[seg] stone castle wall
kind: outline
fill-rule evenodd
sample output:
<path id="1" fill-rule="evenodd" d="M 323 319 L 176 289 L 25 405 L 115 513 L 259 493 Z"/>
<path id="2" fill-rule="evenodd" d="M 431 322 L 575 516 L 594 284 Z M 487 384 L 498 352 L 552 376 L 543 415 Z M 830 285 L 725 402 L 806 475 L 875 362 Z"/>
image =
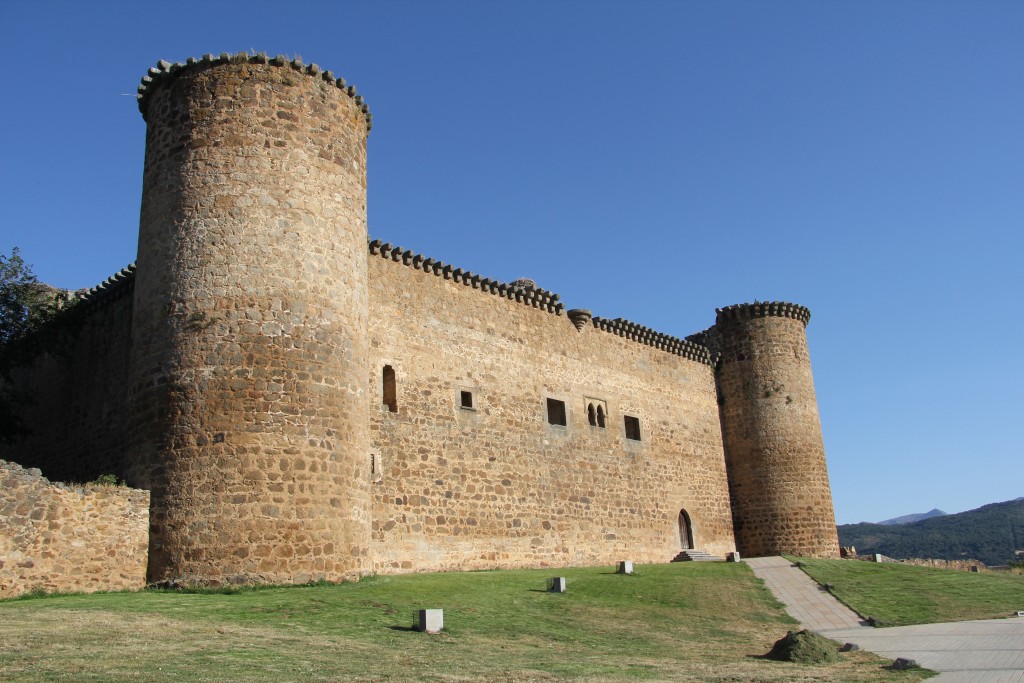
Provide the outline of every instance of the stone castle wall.
<path id="1" fill-rule="evenodd" d="M 627 557 L 642 562 L 668 562 L 680 549 L 679 512 L 689 513 L 697 547 L 720 555 L 735 549 L 713 374 L 710 365 L 603 330 L 593 320 L 578 330 L 545 293 L 528 302 L 529 292 L 490 292 L 486 282 L 456 269 L 437 267 L 417 256 L 383 248 L 369 258 L 373 444 L 379 465 L 372 488 L 374 568 L 379 572 L 610 563 Z M 567 426 L 550 425 L 547 413 L 547 398 L 565 402 Z M 395 413 L 385 402 L 383 366 L 390 366 L 395 372 Z M 601 405 L 606 413 L 605 428 L 589 425 L 587 404 Z M 626 438 L 624 420 L 626 415 L 639 419 L 640 441 Z M 470 392 L 472 407 L 463 407 L 463 392 Z"/>
<path id="2" fill-rule="evenodd" d="M 26 438 L 4 450 L 5 456 L 26 466 L 41 468 L 52 480 L 86 482 L 106 473 L 124 477 L 124 459 L 128 429 L 128 368 L 131 337 L 133 271 L 129 268 L 112 277 L 98 287 L 83 293 L 73 309 L 48 333 L 57 335 L 59 342 L 55 351 L 38 357 L 32 367 L 19 369 L 15 374 L 16 383 L 27 392 L 26 400 L 21 403 L 21 416 L 31 432 Z"/>
<path id="3" fill-rule="evenodd" d="M 528 285 L 508 286 L 366 238 L 366 139 L 372 119 L 353 88 L 315 65 L 244 53 L 159 65 L 142 81 L 139 104 L 148 124 L 137 271 L 117 280 L 77 315 L 81 323 L 70 359 L 46 358 L 22 377 L 40 397 L 29 417 L 38 434 L 13 451 L 19 461 L 37 464 L 51 477 L 82 480 L 110 472 L 152 492 L 149 579 L 199 583 L 337 580 L 365 573 L 670 560 L 684 543 L 712 553 L 773 554 L 839 554 L 804 331 L 806 309 L 789 304 L 747 305 L 720 310 L 716 326 L 694 341 L 675 339 L 632 323 L 565 311 L 555 295 Z M 566 424 L 552 424 L 551 410 L 563 404 Z"/>
<path id="4" fill-rule="evenodd" d="M 74 487 L 50 483 L 36 470 L 26 470 L 16 464 L 0 460 L 0 598 L 8 598 L 38 589 L 54 592 L 90 592 L 108 590 L 140 589 L 145 585 L 148 543 L 149 492 L 122 487 L 92 484 Z"/>

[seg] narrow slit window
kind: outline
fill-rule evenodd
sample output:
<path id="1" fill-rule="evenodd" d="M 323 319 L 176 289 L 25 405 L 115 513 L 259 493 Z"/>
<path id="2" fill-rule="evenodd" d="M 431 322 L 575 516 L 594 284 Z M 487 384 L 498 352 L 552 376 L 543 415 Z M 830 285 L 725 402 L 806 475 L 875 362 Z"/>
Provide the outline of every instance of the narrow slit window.
<path id="1" fill-rule="evenodd" d="M 597 426 L 597 420 L 595 408 L 593 403 L 589 403 L 587 408 L 588 422 L 592 426 Z"/>
<path id="2" fill-rule="evenodd" d="M 567 422 L 566 419 L 565 402 L 557 399 L 547 398 L 547 415 L 548 423 L 552 425 L 566 426 Z"/>
<path id="3" fill-rule="evenodd" d="M 596 413 L 597 425 L 600 428 L 605 428 L 606 424 L 604 406 L 602 405 L 598 405 Z"/>
<path id="4" fill-rule="evenodd" d="M 473 399 L 473 395 L 471 391 L 462 390 L 460 393 L 460 404 L 461 408 L 466 409 L 472 410 L 474 408 Z"/>
<path id="5" fill-rule="evenodd" d="M 371 452 L 370 457 L 370 477 L 372 483 L 379 483 L 382 479 L 382 467 L 379 453 Z"/>
<path id="6" fill-rule="evenodd" d="M 627 415 L 624 416 L 625 432 L 626 439 L 637 441 L 641 441 L 641 434 L 639 418 Z"/>
<path id="7" fill-rule="evenodd" d="M 396 379 L 394 368 L 389 365 L 385 365 L 382 372 L 383 392 L 383 401 L 391 413 L 398 413 Z"/>

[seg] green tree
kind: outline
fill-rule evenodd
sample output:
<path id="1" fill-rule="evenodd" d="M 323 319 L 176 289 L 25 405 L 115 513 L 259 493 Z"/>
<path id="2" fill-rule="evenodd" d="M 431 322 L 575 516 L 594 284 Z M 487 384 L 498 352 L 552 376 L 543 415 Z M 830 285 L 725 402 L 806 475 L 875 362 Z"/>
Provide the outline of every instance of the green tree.
<path id="1" fill-rule="evenodd" d="M 0 350 L 9 351 L 11 344 L 46 322 L 53 314 L 56 309 L 56 292 L 38 282 L 30 266 L 21 258 L 18 247 L 14 247 L 9 257 L 0 253 Z"/>
<path id="2" fill-rule="evenodd" d="M 0 443 L 10 443 L 27 432 L 19 417 L 17 407 L 30 400 L 25 392 L 18 389 L 11 377 L 14 369 L 29 362 L 38 354 L 47 351 L 48 343 L 36 343 L 28 337 L 52 319 L 58 308 L 59 292 L 39 282 L 28 264 L 22 259 L 18 248 L 14 247 L 9 255 L 0 254 Z"/>

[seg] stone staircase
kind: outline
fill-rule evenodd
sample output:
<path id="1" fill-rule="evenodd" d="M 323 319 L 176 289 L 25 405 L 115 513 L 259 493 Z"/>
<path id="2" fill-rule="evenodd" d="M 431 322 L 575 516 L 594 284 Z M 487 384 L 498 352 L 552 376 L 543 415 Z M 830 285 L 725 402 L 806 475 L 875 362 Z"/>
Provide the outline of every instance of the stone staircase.
<path id="1" fill-rule="evenodd" d="M 683 549 L 670 562 L 674 562 L 702 561 L 706 562 L 711 561 L 724 562 L 724 558 L 712 555 L 700 550 L 690 549 Z"/>

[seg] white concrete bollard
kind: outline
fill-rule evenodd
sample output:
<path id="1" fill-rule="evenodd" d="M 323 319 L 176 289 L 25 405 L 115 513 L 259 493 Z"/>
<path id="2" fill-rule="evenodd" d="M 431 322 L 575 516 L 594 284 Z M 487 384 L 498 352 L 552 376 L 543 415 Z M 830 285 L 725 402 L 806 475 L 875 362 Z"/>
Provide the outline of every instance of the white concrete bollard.
<path id="1" fill-rule="evenodd" d="M 435 634 L 443 630 L 444 623 L 443 614 L 443 609 L 423 609 L 418 611 L 418 617 L 416 630 L 423 631 L 429 634 Z"/>

